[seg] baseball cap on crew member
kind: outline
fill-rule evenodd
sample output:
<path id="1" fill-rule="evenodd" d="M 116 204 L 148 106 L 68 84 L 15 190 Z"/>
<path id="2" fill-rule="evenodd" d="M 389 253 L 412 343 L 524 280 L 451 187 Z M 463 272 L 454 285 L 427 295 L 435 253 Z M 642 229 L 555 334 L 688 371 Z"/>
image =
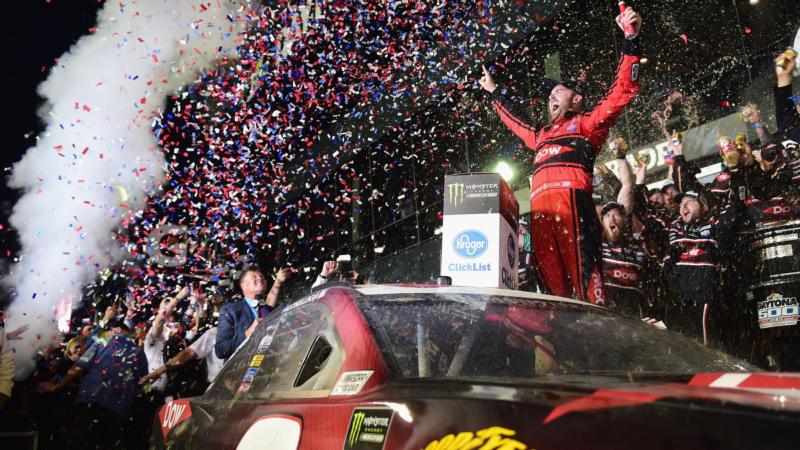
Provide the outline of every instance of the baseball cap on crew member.
<path id="1" fill-rule="evenodd" d="M 677 189 L 677 187 L 674 182 L 670 181 L 668 182 L 667 182 L 661 187 L 661 191 L 662 193 L 666 193 L 667 190 L 671 188 L 673 188 Z"/>
<path id="2" fill-rule="evenodd" d="M 585 89 L 579 84 L 569 80 L 558 81 L 553 79 L 545 78 L 542 83 L 542 92 L 541 90 L 542 97 L 546 98 L 549 97 L 552 91 L 556 86 L 561 85 L 585 97 Z"/>
<path id="3" fill-rule="evenodd" d="M 626 209 L 624 205 L 616 201 L 612 201 L 605 204 L 602 209 L 600 215 L 602 217 L 609 212 L 614 209 L 621 211 L 623 215 L 627 214 Z"/>
<path id="4" fill-rule="evenodd" d="M 686 197 L 690 197 L 695 199 L 702 204 L 707 207 L 708 205 L 707 199 L 703 195 L 698 193 L 694 191 L 688 191 L 684 193 L 679 193 L 675 198 L 675 203 L 680 204 L 682 200 Z"/>

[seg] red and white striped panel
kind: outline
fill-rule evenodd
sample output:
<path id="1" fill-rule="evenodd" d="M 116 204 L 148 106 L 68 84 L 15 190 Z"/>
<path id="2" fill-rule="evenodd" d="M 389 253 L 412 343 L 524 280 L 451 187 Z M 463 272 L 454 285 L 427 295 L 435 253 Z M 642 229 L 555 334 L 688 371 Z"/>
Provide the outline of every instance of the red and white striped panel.
<path id="1" fill-rule="evenodd" d="M 700 386 L 716 388 L 741 389 L 800 398 L 800 373 L 709 373 L 710 374 L 696 374 L 688 384 L 692 386 Z"/>

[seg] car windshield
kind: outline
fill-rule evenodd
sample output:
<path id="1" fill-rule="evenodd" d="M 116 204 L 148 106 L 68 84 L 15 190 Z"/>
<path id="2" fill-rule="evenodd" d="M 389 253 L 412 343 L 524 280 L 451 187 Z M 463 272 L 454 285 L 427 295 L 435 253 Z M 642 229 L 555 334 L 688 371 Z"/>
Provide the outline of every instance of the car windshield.
<path id="1" fill-rule="evenodd" d="M 362 297 L 359 301 L 378 343 L 396 378 L 469 377 L 522 378 L 555 374 L 685 374 L 720 371 L 733 372 L 758 370 L 748 363 L 701 345 L 691 340 L 640 321 L 624 318 L 600 309 L 563 302 L 542 301 L 490 295 L 428 294 L 424 295 L 391 295 Z"/>

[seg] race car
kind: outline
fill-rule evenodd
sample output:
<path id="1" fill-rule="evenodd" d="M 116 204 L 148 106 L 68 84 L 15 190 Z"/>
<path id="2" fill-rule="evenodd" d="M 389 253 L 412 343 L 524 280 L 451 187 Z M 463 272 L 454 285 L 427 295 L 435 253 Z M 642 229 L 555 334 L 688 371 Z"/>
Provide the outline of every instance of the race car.
<path id="1" fill-rule="evenodd" d="M 588 449 L 799 448 L 796 432 L 800 427 L 800 374 L 763 373 L 747 363 L 666 330 L 585 303 L 543 295 L 508 290 L 464 287 L 327 286 L 273 312 L 235 353 L 202 397 L 176 400 L 164 405 L 156 417 L 151 442 L 153 448 L 184 448 L 301 450 Z"/>

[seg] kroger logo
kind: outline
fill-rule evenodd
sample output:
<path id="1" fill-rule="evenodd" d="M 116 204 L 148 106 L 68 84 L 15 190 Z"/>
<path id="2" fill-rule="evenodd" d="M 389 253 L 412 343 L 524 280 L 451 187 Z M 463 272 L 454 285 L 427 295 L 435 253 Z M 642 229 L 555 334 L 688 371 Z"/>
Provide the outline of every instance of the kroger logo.
<path id="1" fill-rule="evenodd" d="M 459 255 L 465 258 L 475 258 L 481 256 L 488 249 L 488 240 L 484 234 L 475 230 L 465 230 L 456 236 L 453 241 L 453 250 Z"/>

